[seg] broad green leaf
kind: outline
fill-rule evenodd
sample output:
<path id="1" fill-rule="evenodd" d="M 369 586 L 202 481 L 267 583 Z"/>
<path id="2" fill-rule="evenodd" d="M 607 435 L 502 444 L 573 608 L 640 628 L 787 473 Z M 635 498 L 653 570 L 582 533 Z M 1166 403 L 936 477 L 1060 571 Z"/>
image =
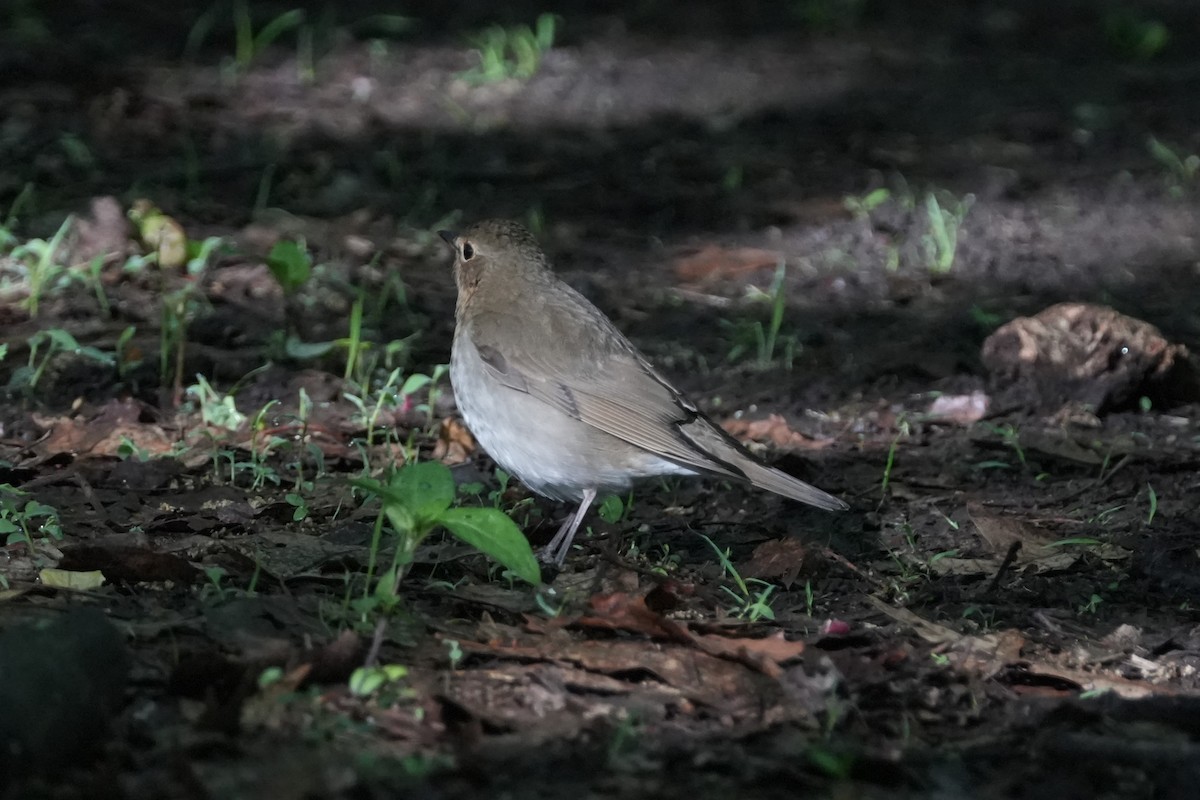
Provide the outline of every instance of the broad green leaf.
<path id="1" fill-rule="evenodd" d="M 349 484 L 355 488 L 377 497 L 385 515 L 398 535 L 407 540 L 411 537 L 428 531 L 418 531 L 418 520 L 412 511 L 404 501 L 403 495 L 395 489 L 370 477 L 356 477 Z"/>
<path id="2" fill-rule="evenodd" d="M 408 676 L 408 668 L 399 664 L 384 664 L 380 666 L 389 682 L 396 682 Z"/>
<path id="3" fill-rule="evenodd" d="M 384 498 L 383 505 L 384 511 L 397 534 L 406 538 L 423 532 L 417 530 L 418 526 L 418 521 L 409 508 L 403 504 L 389 501 Z M 414 548 L 417 542 L 412 542 Z"/>
<path id="4" fill-rule="evenodd" d="M 347 687 L 354 696 L 364 697 L 372 694 L 384 685 L 386 678 L 385 674 L 379 667 L 358 667 L 352 674 Z"/>
<path id="5" fill-rule="evenodd" d="M 400 396 L 406 397 L 423 388 L 431 382 L 430 376 L 423 374 L 412 374 L 404 382 L 400 390 Z"/>
<path id="6" fill-rule="evenodd" d="M 283 238 L 272 247 L 267 259 L 267 265 L 285 293 L 290 294 L 303 286 L 311 278 L 312 260 L 303 244 Z"/>
<path id="7" fill-rule="evenodd" d="M 530 584 L 537 585 L 541 584 L 540 568 L 527 540 L 522 532 L 510 518 L 498 509 L 486 508 L 450 508 L 441 513 L 438 521 L 455 536 L 481 551 Z"/>
<path id="8" fill-rule="evenodd" d="M 433 522 L 444 511 L 450 507 L 455 495 L 455 483 L 449 469 L 442 463 L 435 461 L 428 461 L 405 465 L 395 472 L 389 482 L 389 498 L 393 496 L 420 520 Z"/>
<path id="9" fill-rule="evenodd" d="M 613 495 L 609 495 L 604 498 L 598 510 L 599 516 L 606 522 L 610 524 L 615 524 L 621 520 L 625 512 L 623 500 L 619 496 Z"/>
<path id="10" fill-rule="evenodd" d="M 389 486 L 374 478 L 355 478 L 348 480 L 349 484 L 366 493 L 377 497 L 386 502 L 390 502 L 398 504 L 403 503 L 399 494 Z"/>
<path id="11" fill-rule="evenodd" d="M 366 696 L 372 694 L 382 688 L 387 684 L 397 682 L 405 678 L 409 674 L 406 666 L 395 664 L 386 664 L 359 668 L 352 673 L 349 683 L 349 688 L 352 693 L 358 696 Z"/>

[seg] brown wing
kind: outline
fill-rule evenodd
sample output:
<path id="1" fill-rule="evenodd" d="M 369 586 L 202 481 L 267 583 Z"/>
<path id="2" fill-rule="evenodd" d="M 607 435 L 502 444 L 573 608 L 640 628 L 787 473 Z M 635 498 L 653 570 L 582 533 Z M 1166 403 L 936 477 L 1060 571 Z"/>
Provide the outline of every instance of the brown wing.
<path id="1" fill-rule="evenodd" d="M 583 422 L 631 444 L 689 467 L 744 480 L 745 472 L 698 445 L 695 434 L 704 429 L 706 445 L 720 440 L 737 457 L 741 447 L 718 429 L 649 364 L 601 313 L 589 304 L 581 307 L 573 303 L 569 309 L 546 304 L 531 316 L 506 312 L 478 314 L 472 318 L 470 332 L 490 375 L 506 386 L 529 394 Z M 503 349 L 494 343 L 504 341 Z"/>
<path id="2" fill-rule="evenodd" d="M 760 487 L 825 509 L 846 509 L 844 502 L 761 462 L 704 415 L 649 364 L 611 322 L 586 299 L 547 273 L 548 283 L 504 288 L 510 303 L 498 310 L 476 311 L 462 321 L 491 376 L 508 389 L 527 393 L 568 415 L 610 435 L 669 460 L 697 470 L 749 481 Z"/>

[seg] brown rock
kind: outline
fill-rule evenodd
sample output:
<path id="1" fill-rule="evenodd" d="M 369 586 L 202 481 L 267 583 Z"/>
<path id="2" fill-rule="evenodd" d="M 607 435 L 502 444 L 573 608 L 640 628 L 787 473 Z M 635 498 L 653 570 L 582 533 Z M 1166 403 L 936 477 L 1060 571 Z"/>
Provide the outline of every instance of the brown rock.
<path id="1" fill-rule="evenodd" d="M 1099 412 L 1130 406 L 1144 395 L 1159 405 L 1200 399 L 1200 382 L 1185 346 L 1168 342 L 1154 325 L 1122 314 L 1107 306 L 1078 303 L 1061 303 L 1049 307 L 1033 316 L 1014 319 L 994 332 L 983 344 L 981 357 L 997 386 L 1008 389 L 1007 400 L 1041 411 L 1054 410 L 1068 403 L 1084 403 Z"/>

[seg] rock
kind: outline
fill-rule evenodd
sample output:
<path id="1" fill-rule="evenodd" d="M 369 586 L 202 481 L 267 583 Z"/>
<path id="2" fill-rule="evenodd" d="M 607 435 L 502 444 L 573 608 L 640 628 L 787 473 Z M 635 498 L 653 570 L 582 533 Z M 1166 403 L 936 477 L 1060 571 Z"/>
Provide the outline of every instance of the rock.
<path id="1" fill-rule="evenodd" d="M 1132 407 L 1144 395 L 1158 406 L 1200 400 L 1200 381 L 1185 346 L 1168 342 L 1154 325 L 1122 314 L 1106 306 L 1078 303 L 1061 303 L 1049 307 L 1033 316 L 1014 319 L 996 330 L 983 344 L 981 357 L 996 386 L 1006 390 L 1004 400 L 1039 411 L 1051 411 L 1070 403 L 1083 403 L 1098 412 Z"/>

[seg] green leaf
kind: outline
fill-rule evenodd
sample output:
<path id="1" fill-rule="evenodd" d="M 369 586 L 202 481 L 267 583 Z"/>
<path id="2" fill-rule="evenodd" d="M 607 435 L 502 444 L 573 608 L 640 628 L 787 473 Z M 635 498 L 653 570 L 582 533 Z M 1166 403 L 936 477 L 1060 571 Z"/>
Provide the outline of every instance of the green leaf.
<path id="1" fill-rule="evenodd" d="M 388 485 L 390 490 L 385 501 L 385 507 L 394 500 L 404 506 L 419 520 L 432 522 L 452 504 L 455 494 L 455 484 L 451 471 L 443 464 L 434 460 L 411 464 L 407 464 L 394 473 Z"/>
<path id="2" fill-rule="evenodd" d="M 77 351 L 80 347 L 79 343 L 70 333 L 65 330 L 56 328 L 41 331 L 34 335 L 30 340 L 31 346 L 36 340 L 39 344 L 43 339 L 48 339 L 59 348 L 65 351 L 72 352 Z"/>
<path id="3" fill-rule="evenodd" d="M 334 348 L 335 343 L 330 341 L 318 342 L 304 342 L 293 334 L 287 337 L 284 346 L 285 352 L 288 357 L 298 360 L 307 360 L 325 355 Z"/>
<path id="4" fill-rule="evenodd" d="M 513 521 L 499 509 L 479 508 L 452 508 L 444 511 L 437 520 L 455 536 L 484 553 L 530 584 L 538 586 L 541 582 L 540 568 L 525 536 Z"/>
<path id="5" fill-rule="evenodd" d="M 270 20 L 253 39 L 253 52 L 257 54 L 270 45 L 283 33 L 297 27 L 303 23 L 305 18 L 305 11 L 301 9 L 294 9 L 285 12 Z"/>
<path id="6" fill-rule="evenodd" d="M 400 390 L 400 397 L 406 397 L 413 394 L 431 382 L 430 376 L 423 374 L 412 374 L 404 382 Z"/>
<path id="7" fill-rule="evenodd" d="M 625 510 L 623 501 L 619 496 L 613 495 L 605 497 L 598 510 L 599 516 L 606 522 L 610 524 L 616 524 L 622 519 Z"/>
<path id="8" fill-rule="evenodd" d="M 303 244 L 290 240 L 284 239 L 277 242 L 272 248 L 267 259 L 267 266 L 286 294 L 290 294 L 303 286 L 311 276 L 312 260 Z"/>
<path id="9" fill-rule="evenodd" d="M 386 681 L 386 674 L 377 667 L 359 667 L 353 672 L 349 681 L 348 688 L 353 695 L 360 697 L 369 696 L 383 686 Z"/>
<path id="10" fill-rule="evenodd" d="M 384 499 L 384 512 L 397 534 L 403 538 L 407 547 L 414 548 L 418 542 L 410 540 L 415 535 L 420 535 L 426 532 L 418 530 L 418 520 L 407 506 L 399 503 L 391 502 Z"/>

